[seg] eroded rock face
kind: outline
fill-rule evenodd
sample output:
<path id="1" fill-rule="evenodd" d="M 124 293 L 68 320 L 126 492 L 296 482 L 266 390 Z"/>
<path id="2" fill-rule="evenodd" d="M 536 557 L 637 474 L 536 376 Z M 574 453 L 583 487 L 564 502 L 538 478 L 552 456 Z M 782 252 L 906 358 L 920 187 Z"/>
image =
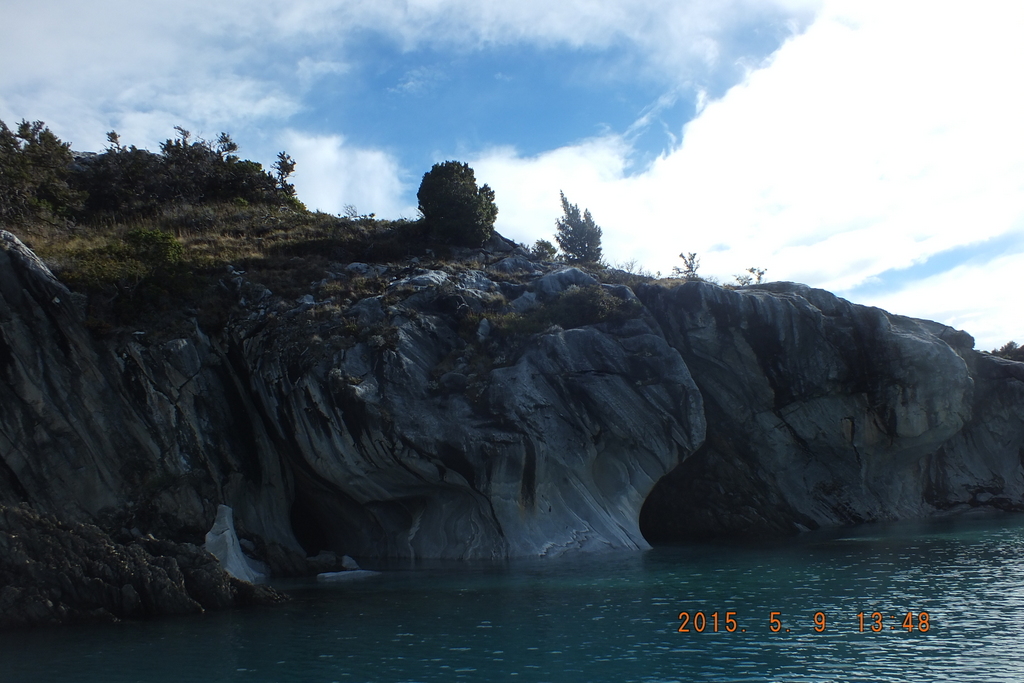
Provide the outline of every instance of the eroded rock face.
<path id="1" fill-rule="evenodd" d="M 393 269 L 388 295 L 353 301 L 344 317 L 321 319 L 316 295 L 288 304 L 232 272 L 242 314 L 216 344 L 198 330 L 191 337 L 158 344 L 134 341 L 114 353 L 91 339 L 67 302 L 69 294 L 13 235 L 4 242 L 7 314 L 0 329 L 8 347 L 2 402 L 28 415 L 4 431 L 12 447 L 5 459 L 3 500 L 23 500 L 70 519 L 96 519 L 199 543 L 219 503 L 232 506 L 240 532 L 278 575 L 311 569 L 292 531 L 299 525 L 311 555 L 322 549 L 367 556 L 470 558 L 553 554 L 570 550 L 647 547 L 638 527 L 639 511 L 653 484 L 698 447 L 705 431 L 700 397 L 680 357 L 648 318 L 522 336 L 511 354 L 484 319 L 468 342 L 458 329 L 465 315 L 498 298 L 524 294 L 525 285 L 499 285 L 480 270 Z M 538 281 L 526 311 L 572 287 L 596 282 L 578 269 L 527 273 Z M 382 277 L 385 271 L 339 268 L 342 277 Z M 366 334 L 334 343 L 350 319 Z M 436 369 L 450 365 L 441 382 Z"/>
<path id="2" fill-rule="evenodd" d="M 146 532 L 201 544 L 221 502 L 234 506 L 245 532 L 263 539 L 276 559 L 278 572 L 301 571 L 304 556 L 287 520 L 292 486 L 276 452 L 264 437 L 246 388 L 223 353 L 198 331 L 190 338 L 149 346 L 134 342 L 116 350 L 95 342 L 84 326 L 68 290 L 56 280 L 44 264 L 11 233 L 0 233 L 0 503 L 27 502 L 66 521 L 101 522 L 108 528 L 144 528 Z"/>
<path id="3" fill-rule="evenodd" d="M 671 345 L 680 351 L 704 398 L 708 427 L 706 444 L 657 486 L 644 509 L 643 528 L 651 540 L 792 533 L 804 529 L 872 521 L 922 517 L 962 506 L 983 505 L 1024 510 L 1024 413 L 1024 366 L 973 351 L 970 335 L 933 323 L 889 314 L 879 309 L 855 305 L 823 291 L 789 283 L 775 283 L 731 291 L 701 283 L 689 283 L 674 289 L 642 286 L 637 294 L 660 323 Z"/>
<path id="4" fill-rule="evenodd" d="M 599 287 L 582 271 L 534 263 L 521 251 L 473 251 L 468 262 L 417 267 L 334 263 L 329 277 L 306 294 L 286 301 L 234 271 L 223 283 L 237 295 L 236 313 L 215 340 L 199 331 L 168 342 L 100 343 L 87 334 L 64 289 L 23 245 L 4 233 L 0 253 L 0 502 L 26 502 L 63 520 L 99 522 L 106 530 L 200 544 L 220 504 L 232 506 L 242 550 L 268 563 L 274 575 L 337 571 L 340 556 L 492 558 L 646 546 L 647 540 L 790 533 L 802 528 L 929 515 L 975 505 L 1016 509 L 1023 505 L 1024 366 L 973 352 L 970 336 L 942 326 L 851 304 L 822 291 L 785 283 L 729 290 L 697 282 L 673 288 L 601 286 L 600 294 L 627 303 L 630 314 L 566 330 L 536 315 L 572 287 Z M 518 332 L 499 316 L 546 322 Z"/>
<path id="5" fill-rule="evenodd" d="M 256 399 L 293 466 L 303 502 L 319 521 L 331 547 L 358 555 L 459 558 L 543 555 L 573 549 L 646 548 L 638 527 L 639 511 L 653 484 L 702 442 L 704 427 L 700 398 L 680 357 L 647 322 L 552 331 L 532 337 L 514 359 L 501 359 L 485 372 L 469 372 L 470 364 L 495 361 L 491 350 L 465 343 L 447 316 L 429 312 L 437 304 L 435 290 L 393 313 L 393 348 L 360 343 L 306 368 L 289 367 L 282 339 L 266 327 L 240 341 Z M 469 374 L 447 373 L 439 383 L 431 379 L 434 368 L 451 358 Z M 418 315 L 408 315 L 409 306 L 417 306 Z"/>
<path id="6" fill-rule="evenodd" d="M 0 231 L 0 378 L 0 401 L 3 424 L 0 434 L 0 484 L 4 501 L 27 500 L 71 518 L 86 518 L 117 504 L 125 483 L 117 454 L 128 452 L 151 454 L 158 450 L 138 415 L 123 412 L 128 403 L 115 368 L 93 349 L 91 340 L 72 305 L 70 292 L 54 278 L 44 264 L 10 233 Z M 88 472 L 85 478 L 74 472 Z"/>
<path id="7" fill-rule="evenodd" d="M 267 578 L 265 566 L 261 566 L 246 556 L 243 551 L 235 530 L 233 519 L 233 511 L 229 506 L 219 505 L 216 519 L 212 528 L 206 535 L 203 548 L 217 559 L 222 567 L 230 576 L 251 583 L 264 583 Z"/>

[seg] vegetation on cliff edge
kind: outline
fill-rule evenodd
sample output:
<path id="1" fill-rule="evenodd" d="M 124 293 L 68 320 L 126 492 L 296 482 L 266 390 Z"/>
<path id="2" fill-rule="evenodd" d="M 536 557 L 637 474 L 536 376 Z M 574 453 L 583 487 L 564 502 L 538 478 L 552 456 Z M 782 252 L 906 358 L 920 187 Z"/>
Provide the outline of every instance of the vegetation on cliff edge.
<path id="1" fill-rule="evenodd" d="M 109 148 L 100 153 L 75 153 L 41 122 L 23 122 L 13 131 L 0 121 L 0 221 L 19 235 L 73 291 L 91 329 L 99 335 L 145 330 L 167 336 L 186 334 L 195 320 L 209 332 L 217 333 L 229 319 L 240 295 L 230 285 L 243 272 L 246 281 L 264 286 L 283 299 L 293 301 L 329 280 L 331 264 L 361 262 L 448 268 L 455 253 L 471 254 L 492 237 L 497 208 L 491 188 L 478 185 L 469 165 L 453 161 L 437 164 L 425 175 L 418 194 L 422 219 L 379 220 L 348 207 L 344 217 L 306 210 L 288 181 L 297 163 L 283 151 L 270 171 L 237 155 L 238 145 L 224 132 L 213 141 L 197 138 L 182 127 L 155 152 L 124 145 L 116 131 L 108 133 Z M 661 278 L 629 263 L 615 269 L 602 262 L 601 231 L 588 210 L 581 210 L 561 195 L 563 215 L 556 223 L 559 252 L 548 240 L 538 240 L 528 255 L 537 262 L 561 261 L 587 268 L 603 283 L 633 285 Z M 531 312 L 490 316 L 500 335 L 539 331 L 553 324 L 567 328 L 634 315 L 629 305 L 596 289 L 584 288 Z M 358 299 L 360 284 L 353 281 L 350 292 L 331 297 L 335 309 Z M 365 295 L 383 294 L 384 285 L 373 278 L 361 278 L 372 285 Z M 701 278 L 694 267 L 682 278 L 678 272 L 666 284 Z M 518 279 L 514 274 L 491 273 L 492 279 Z"/>

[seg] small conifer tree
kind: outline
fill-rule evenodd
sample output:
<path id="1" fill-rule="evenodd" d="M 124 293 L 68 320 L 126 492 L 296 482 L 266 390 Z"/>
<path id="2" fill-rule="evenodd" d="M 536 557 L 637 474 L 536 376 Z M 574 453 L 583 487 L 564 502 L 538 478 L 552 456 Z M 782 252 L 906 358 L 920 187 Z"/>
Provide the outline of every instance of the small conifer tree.
<path id="1" fill-rule="evenodd" d="M 695 252 L 684 253 L 679 254 L 685 265 L 681 268 L 677 266 L 673 268 L 671 277 L 684 279 L 688 281 L 696 281 L 704 279 L 698 275 L 700 260 Z"/>
<path id="2" fill-rule="evenodd" d="M 0 219 L 23 220 L 38 218 L 46 220 L 67 216 L 81 205 L 83 195 L 69 187 L 68 179 L 73 158 L 69 143 L 63 142 L 40 121 L 29 122 L 23 119 L 14 131 L 0 120 Z"/>
<path id="3" fill-rule="evenodd" d="M 556 233 L 555 238 L 563 254 L 563 259 L 569 263 L 585 263 L 600 264 L 602 256 L 601 242 L 602 230 L 594 221 L 589 210 L 580 211 L 578 206 L 569 202 L 562 191 L 560 193 L 563 212 L 563 216 L 556 221 Z"/>

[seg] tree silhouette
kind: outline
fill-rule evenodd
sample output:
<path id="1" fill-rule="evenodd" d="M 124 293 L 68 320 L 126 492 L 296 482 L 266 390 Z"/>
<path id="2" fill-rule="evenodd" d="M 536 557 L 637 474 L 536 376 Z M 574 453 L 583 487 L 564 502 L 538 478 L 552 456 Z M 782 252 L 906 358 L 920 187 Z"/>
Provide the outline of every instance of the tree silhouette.
<path id="1" fill-rule="evenodd" d="M 434 238 L 452 244 L 477 247 L 481 245 L 493 235 L 493 226 L 498 210 L 494 202 L 494 191 L 487 185 L 477 188 L 474 170 L 467 164 L 455 160 L 434 165 L 424 176 L 417 194 L 420 209 L 427 227 Z"/>

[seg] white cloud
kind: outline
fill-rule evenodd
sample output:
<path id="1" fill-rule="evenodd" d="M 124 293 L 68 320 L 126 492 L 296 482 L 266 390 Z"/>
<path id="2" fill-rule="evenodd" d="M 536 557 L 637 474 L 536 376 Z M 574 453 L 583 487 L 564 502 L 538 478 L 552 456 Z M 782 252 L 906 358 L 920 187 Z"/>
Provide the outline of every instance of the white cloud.
<path id="1" fill-rule="evenodd" d="M 448 76 L 440 69 L 431 67 L 417 67 L 406 72 L 395 87 L 390 89 L 392 92 L 421 95 L 427 93 L 440 83 L 447 80 Z"/>
<path id="2" fill-rule="evenodd" d="M 914 317 L 936 320 L 971 333 L 976 338 L 976 348 L 983 350 L 997 349 L 1008 341 L 1023 339 L 1019 300 L 1012 294 L 1019 286 L 1024 254 L 1016 253 L 999 257 L 986 263 L 971 263 L 956 267 L 945 273 L 916 281 L 898 292 L 864 297 L 858 302 Z"/>
<path id="3" fill-rule="evenodd" d="M 195 0 L 143 3 L 109 0 L 87 3 L 11 0 L 4 7 L 5 15 L 19 18 L 0 31 L 0 118 L 14 120 L 25 118 L 44 120 L 59 136 L 72 141 L 77 149 L 98 149 L 104 146 L 105 132 L 115 127 L 127 142 L 151 148 L 171 135 L 175 124 L 214 135 L 223 130 L 235 131 L 256 121 L 280 121 L 297 112 L 298 105 L 287 84 L 259 74 L 260 42 L 246 43 L 232 24 L 232 13 Z M 234 2 L 238 17 L 245 16 L 246 5 Z"/>
<path id="4" fill-rule="evenodd" d="M 567 0 L 555 3 L 544 0 L 521 0 L 514 2 L 467 0 L 293 0 L 273 12 L 275 30 L 288 39 L 339 41 L 347 35 L 370 31 L 388 36 L 406 51 L 428 46 L 472 51 L 497 46 L 527 44 L 540 47 L 560 46 L 598 50 L 625 45 L 641 59 L 628 59 L 616 66 L 613 74 L 609 64 L 603 65 L 603 76 L 633 79 L 639 75 L 679 85 L 702 79 L 708 67 L 733 66 L 730 62 L 743 60 L 747 46 L 737 44 L 731 39 L 738 26 L 758 24 L 761 31 L 789 34 L 807 23 L 821 5 L 820 0 L 647 0 L 639 5 L 635 0 Z"/>
<path id="5" fill-rule="evenodd" d="M 704 273 L 726 278 L 752 264 L 767 268 L 772 279 L 794 279 L 844 292 L 885 271 L 909 266 L 954 247 L 1024 229 L 1024 93 L 1017 84 L 1024 67 L 1024 5 L 1017 2 L 954 3 L 826 0 L 699 0 L 594 0 L 487 2 L 476 0 L 225 0 L 221 3 L 102 0 L 86 4 L 39 0 L 7 0 L 3 14 L 17 19 L 0 28 L 0 117 L 10 123 L 24 117 L 43 120 L 78 149 L 100 149 L 107 129 L 116 128 L 126 142 L 153 147 L 180 124 L 207 138 L 229 130 L 249 155 L 265 141 L 283 142 L 299 163 L 295 181 L 306 204 L 336 213 L 349 203 L 384 216 L 413 215 L 412 187 L 391 153 L 349 146 L 341 135 L 277 134 L 297 112 L 309 113 L 308 92 L 325 77 L 344 78 L 360 67 L 358 47 L 367 35 L 389 37 L 405 49 L 480 50 L 497 45 L 568 46 L 614 56 L 607 77 L 664 81 L 665 105 L 687 88 L 699 94 L 698 117 L 678 133 L 681 143 L 640 173 L 630 167 L 629 132 L 589 140 L 527 158 L 505 147 L 463 156 L 497 192 L 499 229 L 522 241 L 551 237 L 559 211 L 558 190 L 592 212 L 605 231 L 605 252 L 611 261 L 637 257 L 648 267 L 668 272 L 682 250 L 700 252 Z M 753 61 L 743 37 L 759 32 L 794 36 L 765 64 Z M 747 69 L 747 78 L 719 99 L 710 99 L 715 75 Z M 925 291 L 916 285 L 890 301 L 906 306 Z M 947 275 L 980 296 L 983 280 Z M 943 288 L 941 274 L 927 282 Z"/>
<path id="6" fill-rule="evenodd" d="M 622 186 L 626 164 L 625 158 L 629 151 L 620 138 L 610 137 L 587 141 L 580 144 L 555 150 L 533 158 L 522 158 L 511 148 L 497 148 L 489 150 L 470 161 L 479 184 L 487 183 L 494 189 L 499 210 L 496 228 L 507 237 L 532 244 L 537 238 L 552 239 L 555 220 L 561 213 L 559 192 L 564 191 L 570 202 L 587 207 L 604 190 L 616 190 Z"/>
<path id="7" fill-rule="evenodd" d="M 890 269 L 906 268 L 942 251 L 1024 229 L 1024 92 L 1016 85 L 1024 68 L 1024 6 L 1015 3 L 972 5 L 970 10 L 944 3 L 911 4 L 830 2 L 809 30 L 791 39 L 763 66 L 719 100 L 709 102 L 684 129 L 681 145 L 639 174 L 626 175 L 628 152 L 621 140 L 606 138 L 524 159 L 505 150 L 481 154 L 473 165 L 495 179 L 498 204 L 518 207 L 499 214 L 499 225 L 522 241 L 550 236 L 558 211 L 557 190 L 564 187 L 571 200 L 589 208 L 604 229 L 605 256 L 614 262 L 636 257 L 651 268 L 669 272 L 683 250 L 701 254 L 703 273 L 727 278 L 753 264 L 768 268 L 771 279 L 791 279 L 842 292 Z M 981 298 L 985 280 L 955 279 Z M 896 304 L 926 296 L 917 286 Z"/>
<path id="8" fill-rule="evenodd" d="M 358 148 L 347 145 L 342 135 L 311 136 L 295 131 L 288 131 L 283 138 L 290 154 L 299 161 L 293 179 L 298 195 L 309 207 L 336 214 L 342 213 L 346 205 L 353 205 L 361 212 L 373 212 L 383 217 L 416 217 L 416 207 L 408 205 L 403 199 L 408 189 L 401 180 L 402 175 L 397 160 L 380 150 Z"/>
<path id="9" fill-rule="evenodd" d="M 322 78 L 329 76 L 343 75 L 350 72 L 352 68 L 350 64 L 328 59 L 316 60 L 309 57 L 302 57 L 297 63 L 297 75 L 303 88 L 309 88 Z"/>
<path id="10" fill-rule="evenodd" d="M 194 0 L 136 2 L 109 0 L 75 4 L 49 0 L 7 0 L 3 15 L 18 18 L 0 28 L 0 118 L 10 121 L 26 118 L 45 120 L 56 133 L 84 151 L 103 148 L 105 131 L 116 128 L 126 142 L 153 149 L 179 125 L 206 136 L 229 130 L 249 156 L 265 157 L 268 150 L 252 148 L 275 135 L 267 129 L 287 125 L 296 113 L 311 111 L 314 87 L 326 78 L 349 78 L 366 64 L 365 44 L 385 37 L 404 49 L 427 48 L 448 51 L 472 51 L 510 45 L 576 47 L 595 52 L 614 47 L 622 54 L 602 63 L 595 78 L 652 78 L 665 81 L 669 89 L 708 79 L 710 71 L 743 57 L 747 46 L 733 39 L 738 27 L 753 25 L 779 35 L 808 20 L 819 0 L 654 0 L 638 5 L 632 0 L 571 0 L 561 3 L 533 0 L 510 3 L 448 0 L 226 0 L 212 4 Z M 431 81 L 411 72 L 403 87 L 422 87 Z"/>

